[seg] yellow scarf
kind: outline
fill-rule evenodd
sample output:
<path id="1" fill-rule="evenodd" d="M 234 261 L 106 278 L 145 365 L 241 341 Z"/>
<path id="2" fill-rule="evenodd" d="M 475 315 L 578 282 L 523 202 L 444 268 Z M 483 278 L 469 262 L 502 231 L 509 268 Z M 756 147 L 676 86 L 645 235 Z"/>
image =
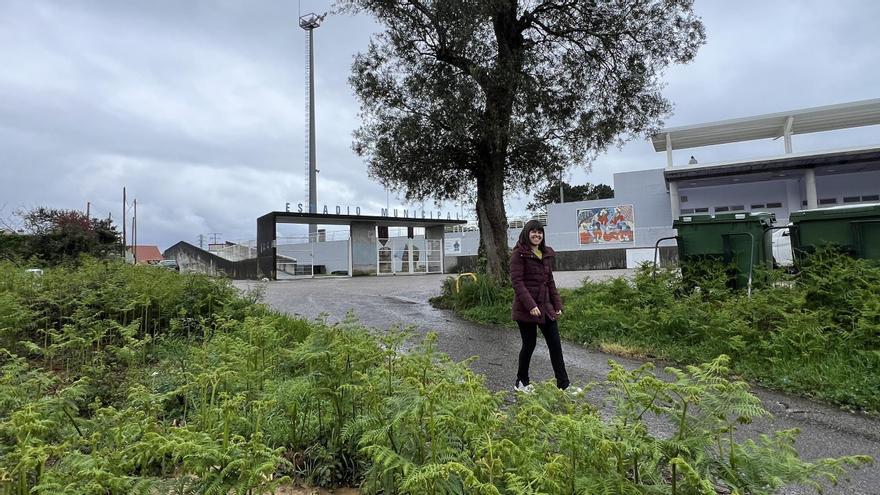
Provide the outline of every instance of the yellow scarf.
<path id="1" fill-rule="evenodd" d="M 540 249 L 536 247 L 535 247 L 531 250 L 538 259 L 542 259 L 542 253 Z"/>

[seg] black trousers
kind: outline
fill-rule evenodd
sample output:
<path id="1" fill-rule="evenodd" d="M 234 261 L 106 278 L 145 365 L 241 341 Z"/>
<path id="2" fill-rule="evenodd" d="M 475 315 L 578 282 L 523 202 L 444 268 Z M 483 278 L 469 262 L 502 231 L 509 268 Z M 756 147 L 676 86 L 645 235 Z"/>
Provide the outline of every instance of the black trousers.
<path id="1" fill-rule="evenodd" d="M 544 323 L 540 324 L 528 322 L 517 321 L 522 339 L 522 346 L 519 356 L 519 361 L 517 375 L 517 380 L 525 385 L 529 384 L 529 368 L 531 357 L 536 346 L 537 332 L 539 326 L 549 349 L 550 357 L 558 388 L 565 389 L 570 385 L 563 357 L 557 321 L 545 317 Z"/>

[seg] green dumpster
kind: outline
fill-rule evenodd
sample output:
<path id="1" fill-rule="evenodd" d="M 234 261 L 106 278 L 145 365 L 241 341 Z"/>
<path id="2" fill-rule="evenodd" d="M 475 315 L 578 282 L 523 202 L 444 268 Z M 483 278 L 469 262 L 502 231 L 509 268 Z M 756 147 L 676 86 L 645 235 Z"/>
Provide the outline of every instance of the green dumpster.
<path id="1" fill-rule="evenodd" d="M 683 216 L 673 222 L 673 226 L 677 231 L 679 258 L 684 277 L 696 262 L 709 259 L 723 262 L 734 266 L 736 271 L 731 278 L 731 285 L 736 288 L 748 288 L 754 268 L 761 267 L 772 268 L 773 262 L 771 237 L 768 231 L 775 219 L 774 214 L 762 212 L 723 213 L 725 214 Z"/>
<path id="2" fill-rule="evenodd" d="M 823 245 L 834 245 L 849 255 L 859 258 L 880 260 L 880 203 L 842 206 L 796 211 L 789 215 L 793 226 L 791 230 L 792 248 L 795 256 L 799 261 Z"/>

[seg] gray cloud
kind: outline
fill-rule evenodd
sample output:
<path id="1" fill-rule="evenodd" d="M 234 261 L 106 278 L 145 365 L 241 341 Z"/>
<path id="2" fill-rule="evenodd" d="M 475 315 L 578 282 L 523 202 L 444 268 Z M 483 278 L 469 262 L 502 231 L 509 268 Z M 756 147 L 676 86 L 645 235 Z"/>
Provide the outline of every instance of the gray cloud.
<path id="1" fill-rule="evenodd" d="M 131 2 L 46 0 L 38 2 L 12 0 L 0 3 L 0 193 L 0 217 L 16 208 L 42 205 L 82 209 L 89 200 L 94 214 L 120 219 L 122 186 L 139 199 L 139 241 L 166 247 L 180 240 L 195 241 L 199 233 L 222 232 L 224 239 L 254 238 L 256 216 L 304 201 L 304 33 L 297 25 L 297 2 L 171 1 Z M 667 124 L 680 125 L 876 97 L 880 35 L 873 24 L 880 12 L 875 2 L 850 0 L 839 2 L 698 2 L 696 7 L 706 23 L 709 39 L 693 64 L 668 70 L 666 94 L 677 108 Z M 360 206 L 371 213 L 386 205 L 386 191 L 367 177 L 364 163 L 350 151 L 351 131 L 358 126 L 358 105 L 347 83 L 352 56 L 364 48 L 376 26 L 369 18 L 332 16 L 316 31 L 317 125 L 320 204 Z M 665 158 L 640 139 L 600 156 L 588 176 L 583 170 L 571 171 L 572 180 L 610 183 L 614 172 L 663 166 Z M 795 137 L 795 148 L 830 147 L 870 142 L 877 129 L 868 129 L 846 135 Z M 779 152 L 780 142 L 699 150 L 701 161 Z M 523 213 L 528 194 L 509 197 L 510 216 Z M 327 1 L 302 1 L 302 12 L 331 10 Z M 459 205 L 449 203 L 443 210 L 459 211 Z"/>

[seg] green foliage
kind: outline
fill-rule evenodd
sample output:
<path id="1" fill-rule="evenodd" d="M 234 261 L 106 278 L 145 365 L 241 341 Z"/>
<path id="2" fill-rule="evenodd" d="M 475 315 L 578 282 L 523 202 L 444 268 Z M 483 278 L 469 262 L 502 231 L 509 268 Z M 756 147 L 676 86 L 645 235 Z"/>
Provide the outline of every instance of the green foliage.
<path id="1" fill-rule="evenodd" d="M 476 281 L 468 277 L 461 277 L 456 291 L 456 283 L 454 278 L 448 278 L 443 281 L 440 295 L 432 299 L 431 303 L 438 307 L 455 310 L 468 318 L 489 323 L 501 324 L 510 320 L 510 303 L 513 297 L 513 289 L 509 286 L 501 287 L 485 276 L 478 275 Z"/>
<path id="2" fill-rule="evenodd" d="M 606 386 L 613 415 L 606 419 L 582 396 L 571 396 L 546 383 L 506 408 L 504 393 L 491 394 L 466 361 L 457 364 L 436 350 L 436 334 L 412 343 L 404 331 L 371 334 L 350 317 L 336 325 L 292 319 L 273 313 L 234 292 L 226 282 L 121 264 L 85 261 L 79 269 L 56 268 L 39 279 L 21 275 L 13 265 L 0 265 L 0 487 L 4 494 L 268 494 L 292 480 L 323 486 L 359 485 L 366 494 L 451 493 L 510 494 L 541 493 L 710 493 L 713 486 L 744 494 L 765 494 L 784 484 L 834 482 L 845 470 L 869 460 L 858 456 L 804 463 L 792 448 L 794 432 L 781 432 L 754 442 L 735 442 L 735 425 L 766 414 L 744 383 L 728 380 L 727 357 L 681 371 L 670 369 L 674 382 L 659 381 L 647 366 L 631 372 L 614 363 Z M 478 281 L 460 292 L 462 307 L 492 304 L 510 295 Z M 677 427 L 672 438 L 653 436 L 642 421 L 646 414 L 665 418 Z M 615 289 L 621 296 L 630 288 L 616 281 Z"/>
<path id="3" fill-rule="evenodd" d="M 812 255 L 794 276 L 780 270 L 756 273 L 762 283 L 754 289 L 750 298 L 744 292 L 730 289 L 730 273 L 725 266 L 710 261 L 694 265 L 683 279 L 674 267 L 654 271 L 645 264 L 630 281 L 621 278 L 599 283 L 587 281 L 576 290 L 561 290 L 566 309 L 559 323 L 563 337 L 587 345 L 604 346 L 609 344 L 682 363 L 703 363 L 723 354 L 731 356 L 734 372 L 765 385 L 854 407 L 880 412 L 880 389 L 874 378 L 880 373 L 880 265 L 875 261 L 854 259 L 825 249 Z M 478 321 L 511 325 L 509 314 L 513 294 L 501 292 L 502 298 L 485 303 L 472 300 L 466 305 L 445 304 L 465 317 Z M 445 289 L 443 301 L 456 301 Z"/>
<path id="4" fill-rule="evenodd" d="M 41 207 L 17 212 L 24 227 L 22 233 L 0 233 L 0 256 L 9 260 L 29 260 L 41 266 L 51 266 L 63 263 L 77 262 L 80 256 L 85 255 L 101 258 L 121 254 L 123 249 L 120 236 L 110 219 L 88 218 L 85 213 L 75 210 L 52 209 Z"/>

